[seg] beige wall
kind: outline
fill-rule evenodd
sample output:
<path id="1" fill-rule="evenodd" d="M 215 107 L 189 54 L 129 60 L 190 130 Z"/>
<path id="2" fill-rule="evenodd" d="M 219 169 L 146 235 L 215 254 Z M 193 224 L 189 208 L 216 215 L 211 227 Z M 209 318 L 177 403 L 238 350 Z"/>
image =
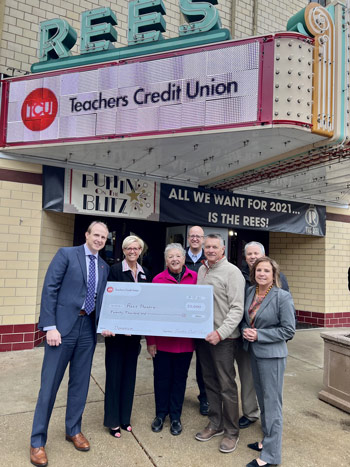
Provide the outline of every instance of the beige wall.
<path id="1" fill-rule="evenodd" d="M 350 312 L 350 293 L 348 289 L 348 269 L 350 266 L 350 223 L 327 221 L 327 233 L 325 238 L 326 256 L 325 289 L 325 304 L 326 312 Z"/>
<path id="2" fill-rule="evenodd" d="M 270 232 L 270 254 L 280 265 L 288 280 L 295 303 L 296 309 L 304 311 L 326 313 L 350 312 L 350 295 L 347 276 L 350 265 L 350 223 L 327 220 L 326 225 L 326 237 L 312 237 L 282 233 Z M 327 209 L 327 212 L 339 213 L 344 216 L 348 214 L 350 210 L 343 210 Z"/>
<path id="3" fill-rule="evenodd" d="M 80 39 L 80 14 L 84 11 L 104 6 L 110 7 L 117 16 L 118 24 L 116 28 L 118 35 L 118 41 L 117 46 L 127 46 L 128 8 L 128 1 L 124 0 L 100 2 L 80 0 L 59 2 L 55 0 L 42 1 L 38 0 L 2 0 L 3 10 L 3 21 L 0 28 L 1 39 L 0 44 L 0 72 L 12 75 L 8 68 L 15 68 L 24 72 L 29 71 L 31 64 L 37 62 L 38 37 L 39 23 L 46 20 L 59 17 L 65 18 L 78 33 L 77 45 L 72 50 L 74 54 L 78 53 L 78 46 Z M 307 5 L 309 1 L 263 0 L 218 0 L 220 4 L 216 6 L 220 13 L 223 27 L 230 29 L 234 38 L 241 38 L 253 35 L 285 30 L 287 20 L 295 13 Z M 165 0 L 167 29 L 164 38 L 177 37 L 179 25 L 185 23 L 176 0 Z M 0 22 L 1 20 L 1 7 L 0 9 Z M 255 11 L 255 19 L 252 17 Z M 15 71 L 15 75 L 21 74 Z"/>
<path id="4" fill-rule="evenodd" d="M 269 254 L 279 263 L 282 272 L 286 275 L 295 304 L 296 309 L 299 310 L 324 313 L 325 311 L 325 237 L 313 237 L 301 235 L 271 232 Z"/>
<path id="5" fill-rule="evenodd" d="M 69 246 L 73 244 L 74 221 L 74 215 L 42 211 L 42 186 L 25 183 L 0 181 L 0 250 L 1 254 L 0 267 L 0 325 L 23 324 L 29 324 L 38 322 L 41 287 L 48 264 L 60 246 Z M 12 170 L 22 172 L 41 173 L 41 166 L 32 164 L 21 163 L 0 159 L 0 169 Z"/>
<path id="6" fill-rule="evenodd" d="M 1 252 L 0 269 L 0 325 L 17 324 L 27 324 L 35 322 L 35 316 L 37 301 L 38 273 L 41 226 L 42 186 L 14 182 L 0 181 L 0 248 Z"/>

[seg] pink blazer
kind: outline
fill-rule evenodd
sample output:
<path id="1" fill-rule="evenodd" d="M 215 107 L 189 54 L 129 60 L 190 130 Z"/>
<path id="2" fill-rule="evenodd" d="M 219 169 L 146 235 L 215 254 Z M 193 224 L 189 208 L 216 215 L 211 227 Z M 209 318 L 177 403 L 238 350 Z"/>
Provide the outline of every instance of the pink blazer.
<path id="1" fill-rule="evenodd" d="M 150 336 L 146 336 L 147 345 L 157 345 L 157 350 L 175 353 L 190 352 L 194 352 L 194 342 L 192 338 L 170 337 Z M 167 283 L 177 285 L 175 278 L 168 272 L 168 269 L 155 276 L 152 282 L 155 283 Z M 186 267 L 186 269 L 180 283 L 183 284 L 197 284 L 197 273 L 191 270 Z"/>

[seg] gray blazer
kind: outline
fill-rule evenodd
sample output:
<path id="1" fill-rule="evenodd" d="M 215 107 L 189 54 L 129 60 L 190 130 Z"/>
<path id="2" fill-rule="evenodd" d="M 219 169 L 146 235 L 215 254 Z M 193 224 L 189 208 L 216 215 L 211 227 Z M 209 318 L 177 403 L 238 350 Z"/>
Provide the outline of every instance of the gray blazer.
<path id="1" fill-rule="evenodd" d="M 284 290 L 274 286 L 262 302 L 256 315 L 254 324 L 258 335 L 258 340 L 252 343 L 245 340 L 243 345 L 245 350 L 250 350 L 258 358 L 282 358 L 288 355 L 286 340 L 290 339 L 294 336 L 295 330 L 295 312 L 293 300 L 291 294 Z M 255 286 L 249 288 L 246 292 L 244 315 L 241 327 L 242 330 L 250 326 L 249 314 L 248 311 L 255 294 Z"/>

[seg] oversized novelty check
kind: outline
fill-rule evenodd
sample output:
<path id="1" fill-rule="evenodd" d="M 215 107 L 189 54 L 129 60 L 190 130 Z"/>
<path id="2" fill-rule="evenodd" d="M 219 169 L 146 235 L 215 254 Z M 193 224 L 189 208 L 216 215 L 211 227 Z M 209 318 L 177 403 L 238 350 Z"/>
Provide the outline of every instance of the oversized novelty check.
<path id="1" fill-rule="evenodd" d="M 108 282 L 104 294 L 97 333 L 101 333 L 105 329 L 117 334 L 146 335 L 180 337 L 203 338 L 213 330 L 213 287 L 208 285 L 153 284 L 141 283 Z"/>

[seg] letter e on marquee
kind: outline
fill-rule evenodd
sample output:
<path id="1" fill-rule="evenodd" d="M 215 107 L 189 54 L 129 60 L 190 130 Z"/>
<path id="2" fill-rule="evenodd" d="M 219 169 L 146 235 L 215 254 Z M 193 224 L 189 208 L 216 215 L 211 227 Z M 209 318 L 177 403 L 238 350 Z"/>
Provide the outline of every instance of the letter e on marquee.
<path id="1" fill-rule="evenodd" d="M 42 131 L 49 127 L 55 119 L 58 109 L 58 102 L 54 93 L 50 90 L 46 88 L 37 88 L 28 95 L 25 99 L 22 106 L 21 113 L 22 121 L 27 128 L 32 131 Z"/>

